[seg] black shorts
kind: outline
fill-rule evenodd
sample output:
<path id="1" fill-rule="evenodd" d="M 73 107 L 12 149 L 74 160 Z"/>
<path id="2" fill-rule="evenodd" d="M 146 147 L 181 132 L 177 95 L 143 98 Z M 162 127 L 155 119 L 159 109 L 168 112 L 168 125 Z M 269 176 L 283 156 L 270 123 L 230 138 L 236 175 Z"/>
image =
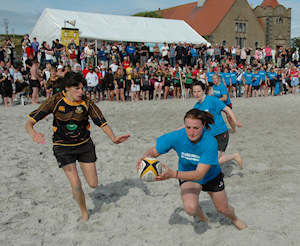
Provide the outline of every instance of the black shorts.
<path id="1" fill-rule="evenodd" d="M 171 81 L 166 80 L 164 84 L 164 86 L 169 86 L 167 87 L 171 86 Z"/>
<path id="2" fill-rule="evenodd" d="M 226 150 L 229 140 L 229 136 L 228 129 L 227 131 L 223 133 L 213 137 L 217 138 L 216 139 L 218 143 L 218 151 L 226 152 L 224 151 Z"/>
<path id="3" fill-rule="evenodd" d="M 181 87 L 180 84 L 181 83 L 174 83 L 174 87 L 179 88 L 177 87 Z"/>
<path id="4" fill-rule="evenodd" d="M 187 89 L 191 89 L 192 88 L 192 84 L 185 84 L 185 88 Z"/>
<path id="5" fill-rule="evenodd" d="M 114 85 L 108 85 L 107 88 L 107 90 L 111 90 L 111 91 L 115 89 Z"/>
<path id="6" fill-rule="evenodd" d="M 150 91 L 151 86 L 149 85 L 145 85 L 144 86 L 143 85 L 141 89 L 143 90 L 141 91 Z"/>
<path id="7" fill-rule="evenodd" d="M 270 83 L 271 87 L 275 87 L 277 81 L 275 80 L 270 80 Z"/>
<path id="8" fill-rule="evenodd" d="M 96 87 L 96 91 L 99 92 L 103 92 L 102 84 L 98 84 Z"/>
<path id="9" fill-rule="evenodd" d="M 217 192 L 221 191 L 225 189 L 225 186 L 223 178 L 224 178 L 224 175 L 221 171 L 219 175 L 218 175 L 213 179 L 209 181 L 205 184 L 202 185 L 202 191 L 206 191 L 205 192 L 209 191 L 213 192 Z M 179 180 L 179 184 L 181 185 L 186 182 L 194 182 L 192 181 Z"/>
<path id="10" fill-rule="evenodd" d="M 30 85 L 33 89 L 33 87 L 37 87 L 40 88 L 40 84 L 39 80 L 30 80 Z"/>
<path id="11" fill-rule="evenodd" d="M 252 86 L 252 90 L 259 90 L 260 88 L 259 84 L 258 86 Z"/>
<path id="12" fill-rule="evenodd" d="M 7 97 L 12 98 L 13 92 L 12 90 L 3 90 L 2 92 L 2 96 L 5 97 Z"/>
<path id="13" fill-rule="evenodd" d="M 66 146 L 54 145 L 53 148 L 54 155 L 57 159 L 58 165 L 60 168 L 66 165 L 71 164 L 75 164 L 76 160 L 80 162 L 89 163 L 94 163 L 97 159 L 96 153 L 95 150 L 95 145 L 94 145 L 92 140 L 90 138 L 88 141 L 80 145 L 74 146 Z"/>
<path id="14" fill-rule="evenodd" d="M 232 87 L 236 87 L 236 84 L 232 84 Z"/>

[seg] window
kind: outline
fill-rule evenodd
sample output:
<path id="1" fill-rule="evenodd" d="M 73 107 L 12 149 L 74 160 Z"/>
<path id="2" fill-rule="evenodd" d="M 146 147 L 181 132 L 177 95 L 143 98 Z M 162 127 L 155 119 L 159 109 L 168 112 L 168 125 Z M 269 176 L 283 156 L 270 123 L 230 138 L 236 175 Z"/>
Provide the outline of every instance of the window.
<path id="1" fill-rule="evenodd" d="M 236 36 L 235 41 L 235 46 L 238 46 L 238 38 Z"/>
<path id="2" fill-rule="evenodd" d="M 239 32 L 242 32 L 242 23 L 239 23 Z"/>
<path id="3" fill-rule="evenodd" d="M 238 32 L 238 23 L 235 23 L 235 32 Z"/>
<path id="4" fill-rule="evenodd" d="M 245 34 L 246 30 L 246 23 L 243 23 L 243 31 Z"/>

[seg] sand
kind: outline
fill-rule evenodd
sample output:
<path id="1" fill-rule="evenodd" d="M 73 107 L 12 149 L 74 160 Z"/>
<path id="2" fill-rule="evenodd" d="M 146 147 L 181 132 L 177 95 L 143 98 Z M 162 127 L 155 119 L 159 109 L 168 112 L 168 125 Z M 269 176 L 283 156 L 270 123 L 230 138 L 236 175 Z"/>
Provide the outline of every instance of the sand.
<path id="1" fill-rule="evenodd" d="M 244 159 L 244 167 L 241 171 L 233 161 L 222 165 L 229 203 L 233 206 L 239 218 L 248 224 L 248 228 L 243 231 L 237 230 L 228 219 L 217 212 L 207 194 L 203 192 L 200 196 L 200 203 L 211 222 L 207 224 L 185 214 L 181 201 L 178 181 L 174 179 L 162 182 L 146 183 L 139 179 L 135 168 L 136 162 L 147 149 L 155 145 L 156 138 L 183 125 L 183 115 L 195 104 L 195 99 L 158 101 L 119 104 L 105 101 L 97 104 L 116 134 L 131 134 L 131 138 L 123 144 L 114 145 L 97 126 L 92 125 L 91 130 L 98 157 L 97 164 L 99 184 L 96 189 L 90 188 L 86 183 L 79 168 L 90 216 L 89 221 L 85 224 L 75 222 L 81 213 L 72 197 L 69 183 L 62 170 L 58 168 L 52 152 L 51 133 L 52 115 L 35 125 L 36 129 L 45 134 L 46 144 L 42 145 L 35 144 L 25 131 L 24 127 L 28 113 L 35 109 L 35 105 L 20 105 L 9 108 L 0 107 L 1 118 L 0 123 L 0 195 L 0 245 L 165 245 L 298 245 L 300 237 L 299 206 L 300 202 L 299 131 L 300 95 L 286 95 L 282 97 L 266 98 L 232 99 L 237 119 L 244 124 L 237 134 L 231 134 L 227 152 L 239 151 Z M 177 169 L 177 156 L 173 150 L 167 154 L 159 157 L 160 161 L 173 169 Z"/>

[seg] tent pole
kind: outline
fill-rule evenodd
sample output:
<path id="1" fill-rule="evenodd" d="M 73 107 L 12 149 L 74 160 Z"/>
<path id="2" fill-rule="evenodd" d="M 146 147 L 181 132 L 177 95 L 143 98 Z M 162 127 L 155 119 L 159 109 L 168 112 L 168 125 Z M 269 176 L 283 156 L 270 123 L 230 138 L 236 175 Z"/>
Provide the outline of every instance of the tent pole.
<path id="1" fill-rule="evenodd" d="M 95 66 L 95 68 L 98 64 L 97 65 L 98 60 L 97 53 L 98 55 L 97 48 L 97 40 L 95 40 L 95 53 L 96 55 L 94 59 L 96 59 Z"/>

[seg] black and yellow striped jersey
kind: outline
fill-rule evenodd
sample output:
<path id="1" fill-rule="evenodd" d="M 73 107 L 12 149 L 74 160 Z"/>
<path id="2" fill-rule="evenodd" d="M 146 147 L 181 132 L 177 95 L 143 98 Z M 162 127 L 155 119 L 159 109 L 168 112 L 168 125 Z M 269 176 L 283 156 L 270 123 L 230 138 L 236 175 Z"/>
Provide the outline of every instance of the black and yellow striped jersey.
<path id="1" fill-rule="evenodd" d="M 85 96 L 83 96 L 81 101 L 75 102 L 69 102 L 65 96 L 65 91 L 56 94 L 47 100 L 36 110 L 27 115 L 36 122 L 46 117 L 47 115 L 52 113 L 54 115 L 53 124 L 53 145 L 72 146 L 79 145 L 89 140 L 90 138 L 90 134 L 89 127 L 90 129 L 89 116 L 92 120 L 97 126 L 102 127 L 106 125 L 107 123 L 101 111 L 95 104 L 95 103 Z"/>

